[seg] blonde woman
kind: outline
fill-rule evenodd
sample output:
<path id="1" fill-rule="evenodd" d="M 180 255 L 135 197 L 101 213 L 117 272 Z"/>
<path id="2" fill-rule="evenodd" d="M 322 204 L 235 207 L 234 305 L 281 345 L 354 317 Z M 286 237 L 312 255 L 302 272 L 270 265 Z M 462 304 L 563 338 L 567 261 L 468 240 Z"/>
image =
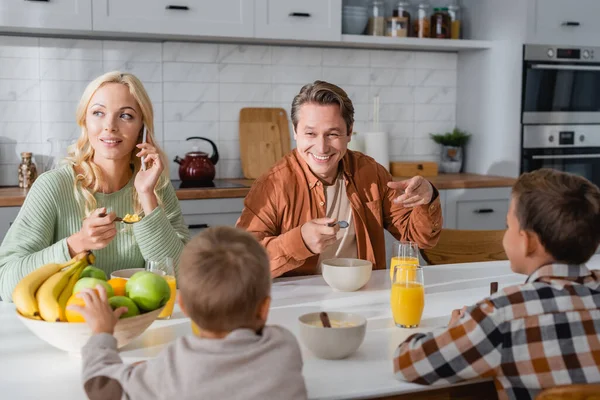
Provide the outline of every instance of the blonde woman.
<path id="1" fill-rule="evenodd" d="M 189 239 L 189 231 L 184 224 L 179 203 L 164 167 L 162 153 L 154 139 L 153 109 L 148 95 L 141 82 L 129 73 L 109 72 L 92 81 L 84 91 L 77 110 L 77 121 L 81 129 L 81 136 L 69 150 L 65 166 L 40 175 L 30 190 L 20 211 L 0 247 L 0 298 L 10 302 L 13 289 L 21 278 L 42 265 L 53 262 L 62 263 L 81 251 L 92 250 L 96 256 L 96 266 L 104 270 L 107 275 L 118 269 L 144 267 L 145 260 L 172 257 L 177 262 L 184 245 Z M 116 217 L 134 213 L 143 215 L 141 221 L 132 225 L 125 225 L 114 221 Z M 147 133 L 143 143 L 144 126 Z"/>

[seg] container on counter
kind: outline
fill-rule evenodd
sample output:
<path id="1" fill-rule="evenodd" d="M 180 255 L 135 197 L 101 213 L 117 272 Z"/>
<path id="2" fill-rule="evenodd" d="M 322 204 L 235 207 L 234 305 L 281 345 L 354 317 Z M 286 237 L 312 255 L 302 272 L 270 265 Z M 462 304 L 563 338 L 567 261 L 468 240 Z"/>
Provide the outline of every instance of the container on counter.
<path id="1" fill-rule="evenodd" d="M 385 36 L 385 8 L 383 0 L 372 0 L 369 6 L 369 19 L 367 27 L 367 35 L 376 36 Z"/>
<path id="2" fill-rule="evenodd" d="M 406 18 L 406 22 L 407 36 L 412 36 L 411 25 L 411 6 L 409 2 L 403 1 L 399 1 L 396 5 L 393 10 L 393 17 L 399 17 Z"/>
<path id="3" fill-rule="evenodd" d="M 448 6 L 448 12 L 450 16 L 451 22 L 451 39 L 460 39 L 461 33 L 461 22 L 460 7 L 455 4 Z"/>
<path id="4" fill-rule="evenodd" d="M 416 16 L 413 22 L 413 36 L 419 38 L 430 38 L 430 26 L 429 5 L 425 3 L 420 3 L 418 6 Z"/>
<path id="5" fill-rule="evenodd" d="M 447 7 L 434 8 L 434 12 L 431 16 L 430 35 L 431 38 L 444 39 L 451 39 L 451 21 L 449 13 Z"/>
<path id="6" fill-rule="evenodd" d="M 408 21 L 406 17 L 391 17 L 386 19 L 386 26 L 385 35 L 391 37 L 408 37 Z"/>
<path id="7" fill-rule="evenodd" d="M 32 162 L 32 152 L 21 152 L 21 163 L 18 168 L 18 179 L 20 188 L 30 188 L 33 183 L 37 177 L 37 169 L 35 163 Z"/>

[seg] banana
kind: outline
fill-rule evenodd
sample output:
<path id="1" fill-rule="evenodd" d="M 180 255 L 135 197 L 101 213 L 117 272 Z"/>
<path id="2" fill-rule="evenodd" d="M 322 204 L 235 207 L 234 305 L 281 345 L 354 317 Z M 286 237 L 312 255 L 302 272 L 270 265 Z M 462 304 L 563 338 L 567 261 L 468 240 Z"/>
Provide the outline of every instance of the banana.
<path id="1" fill-rule="evenodd" d="M 35 295 L 42 319 L 49 322 L 60 322 L 60 308 L 58 300 L 60 295 L 68 284 L 71 277 L 76 271 L 81 270 L 83 265 L 88 263 L 82 260 L 74 264 L 67 269 L 62 270 L 56 273 L 46 280 L 39 288 Z"/>
<path id="2" fill-rule="evenodd" d="M 79 261 L 85 260 L 86 265 L 93 263 L 95 258 L 91 252 L 82 252 L 74 257 L 66 263 L 62 264 L 53 263 L 47 264 L 26 275 L 16 286 L 12 295 L 12 300 L 15 304 L 17 309 L 23 316 L 34 319 L 41 319 L 39 307 L 35 297 L 35 293 L 46 280 L 64 268 L 72 265 Z"/>
<path id="3" fill-rule="evenodd" d="M 73 292 L 73 289 L 81 274 L 86 265 L 82 264 L 70 277 L 67 284 L 60 294 L 58 299 L 59 313 L 59 318 L 61 322 L 67 322 L 65 313 L 66 305 Z"/>

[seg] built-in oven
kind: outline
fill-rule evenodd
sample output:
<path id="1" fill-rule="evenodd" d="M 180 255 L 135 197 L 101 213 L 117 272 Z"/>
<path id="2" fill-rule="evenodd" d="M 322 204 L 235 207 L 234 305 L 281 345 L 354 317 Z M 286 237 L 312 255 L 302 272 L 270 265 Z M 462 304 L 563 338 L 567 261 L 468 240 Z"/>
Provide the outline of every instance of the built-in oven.
<path id="1" fill-rule="evenodd" d="M 521 172 L 527 172 L 543 168 L 551 168 L 583 176 L 600 187 L 600 125 L 525 125 L 523 129 L 523 139 Z"/>
<path id="2" fill-rule="evenodd" d="M 533 45 L 525 45 L 524 50 L 522 105 L 522 124 L 600 124 L 600 48 L 571 48 L 555 46 Z"/>

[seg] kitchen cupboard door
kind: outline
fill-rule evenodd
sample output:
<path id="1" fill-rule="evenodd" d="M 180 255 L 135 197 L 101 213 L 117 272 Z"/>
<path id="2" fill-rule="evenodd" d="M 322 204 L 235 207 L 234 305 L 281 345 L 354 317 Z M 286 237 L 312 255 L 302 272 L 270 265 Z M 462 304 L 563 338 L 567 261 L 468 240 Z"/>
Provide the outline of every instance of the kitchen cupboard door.
<path id="1" fill-rule="evenodd" d="M 4 238 L 10 227 L 10 226 L 16 218 L 20 210 L 20 207 L 0 207 L 0 244 L 4 239 Z"/>
<path id="2" fill-rule="evenodd" d="M 506 229 L 506 216 L 510 202 L 511 187 L 501 187 L 499 188 L 465 189 L 456 189 L 446 190 L 444 222 L 444 228 L 449 229 L 472 230 L 501 230 Z"/>
<path id="3" fill-rule="evenodd" d="M 92 0 L 0 0 L 0 30 L 17 32 L 26 29 L 78 30 L 92 30 Z"/>
<path id="4" fill-rule="evenodd" d="M 528 27 L 528 42 L 541 44 L 573 46 L 581 45 L 598 46 L 598 38 L 600 34 L 600 25 L 597 17 L 600 13 L 600 0 L 535 0 L 530 15 Z"/>
<path id="5" fill-rule="evenodd" d="M 341 37 L 341 18 L 342 0 L 255 0 L 255 38 L 306 40 L 339 41 Z"/>
<path id="6" fill-rule="evenodd" d="M 151 0 L 94 0 L 93 21 L 93 31 L 156 34 L 165 34 L 199 36 L 228 37 L 252 37 L 254 32 L 254 10 L 252 1 L 244 0 Z"/>
<path id="7" fill-rule="evenodd" d="M 199 233 L 204 229 L 215 226 L 234 226 L 242 213 L 244 198 L 224 198 L 222 199 L 186 200 L 180 200 L 183 217 L 186 224 L 189 228 L 191 237 Z"/>

